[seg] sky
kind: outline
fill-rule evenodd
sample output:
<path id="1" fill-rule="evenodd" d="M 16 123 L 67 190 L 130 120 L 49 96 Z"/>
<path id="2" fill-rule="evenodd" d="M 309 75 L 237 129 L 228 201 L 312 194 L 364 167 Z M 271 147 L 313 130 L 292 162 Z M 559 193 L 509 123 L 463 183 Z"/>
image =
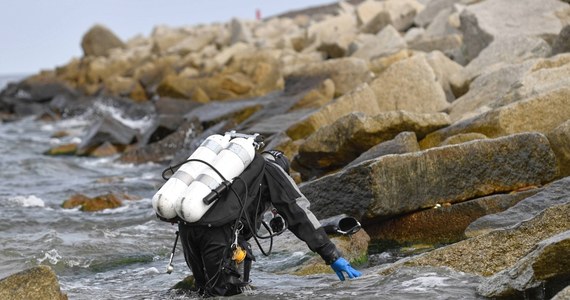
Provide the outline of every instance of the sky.
<path id="1" fill-rule="evenodd" d="M 292 10 L 336 2 L 335 0 L 254 0 L 250 1 L 224 0 L 193 1 L 188 0 L 55 0 L 0 0 L 0 75 L 25 74 L 36 73 L 44 69 L 50 69 L 67 64 L 74 57 L 82 57 L 82 52 L 80 44 L 83 36 L 94 24 L 103 24 L 124 41 L 140 34 L 148 36 L 156 25 L 167 25 L 173 27 L 226 22 L 234 17 L 253 20 L 258 8 L 263 18 Z"/>

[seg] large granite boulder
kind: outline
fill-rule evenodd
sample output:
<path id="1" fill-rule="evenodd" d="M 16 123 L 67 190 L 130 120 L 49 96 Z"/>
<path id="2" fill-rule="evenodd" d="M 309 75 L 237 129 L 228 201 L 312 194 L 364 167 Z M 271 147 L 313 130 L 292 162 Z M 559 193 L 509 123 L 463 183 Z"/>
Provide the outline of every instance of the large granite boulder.
<path id="1" fill-rule="evenodd" d="M 449 109 L 450 116 L 453 121 L 463 120 L 475 116 L 492 109 L 507 105 L 514 102 L 530 97 L 534 97 L 538 94 L 560 88 L 567 87 L 569 82 L 569 56 L 565 54 L 546 59 L 540 59 L 532 60 L 519 64 L 507 65 L 496 70 L 491 69 L 478 77 L 470 84 L 469 91 L 452 104 Z"/>
<path id="2" fill-rule="evenodd" d="M 479 140 L 462 144 L 431 149 L 407 154 L 383 156 L 375 160 L 364 162 L 354 167 L 309 182 L 301 186 L 301 190 L 312 202 L 312 211 L 319 217 L 327 217 L 342 212 L 356 217 L 368 224 L 384 220 L 402 214 L 449 203 L 453 204 L 488 195 L 512 191 L 523 187 L 539 185 L 551 181 L 556 174 L 556 159 L 548 141 L 544 135 L 537 133 L 523 133 L 495 139 Z"/>
<path id="3" fill-rule="evenodd" d="M 511 267 L 485 279 L 478 288 L 478 293 L 484 296 L 496 299 L 506 298 L 523 297 L 530 295 L 542 296 L 545 298 L 549 298 L 553 296 L 568 284 L 568 278 L 570 278 L 570 257 L 569 253 L 570 245 L 570 231 L 566 231 L 539 242 L 533 250 Z"/>
<path id="4" fill-rule="evenodd" d="M 465 68 L 466 77 L 471 80 L 484 72 L 489 72 L 498 69 L 503 66 L 510 64 L 518 64 L 530 59 L 550 57 L 551 52 L 551 48 L 549 44 L 541 38 L 534 36 L 511 36 L 495 40 L 479 53 L 479 55 L 468 64 Z"/>
<path id="5" fill-rule="evenodd" d="M 50 267 L 41 265 L 17 273 L 0 280 L 0 298 L 7 300 L 19 300 L 23 299 L 46 300 L 66 300 L 68 299 L 67 295 L 61 292 L 59 283 L 56 275 Z"/>
<path id="6" fill-rule="evenodd" d="M 424 28 L 428 26 L 433 20 L 442 10 L 452 7 L 455 3 L 462 2 L 459 0 L 432 0 L 427 2 L 424 9 L 417 14 L 414 19 L 414 23 L 419 26 Z"/>
<path id="7" fill-rule="evenodd" d="M 500 39 L 504 37 L 519 36 L 532 36 L 541 37 L 551 43 L 561 30 L 564 22 L 568 21 L 568 15 L 563 12 L 568 8 L 568 4 L 557 0 L 536 1 L 530 0 L 497 0 L 493 1 L 483 1 L 467 6 L 461 15 L 461 30 L 464 36 L 464 40 L 466 52 L 466 56 L 469 61 L 473 59 L 494 40 Z"/>
<path id="8" fill-rule="evenodd" d="M 433 266 L 448 267 L 458 271 L 481 275 L 487 277 L 498 273 L 511 267 L 537 247 L 537 243 L 561 233 L 570 230 L 570 219 L 568 215 L 570 211 L 570 204 L 564 204 L 548 208 L 537 216 L 510 229 L 493 231 L 483 235 L 461 241 L 457 243 L 431 251 L 421 255 L 400 261 L 381 270 L 380 273 L 386 274 L 392 272 L 396 269 L 405 266 Z"/>
<path id="9" fill-rule="evenodd" d="M 419 145 L 417 141 L 417 137 L 415 132 L 404 131 L 400 133 L 390 140 L 382 142 L 370 148 L 348 164 L 346 168 L 354 166 L 364 161 L 374 159 L 384 155 L 393 154 L 401 154 L 413 152 L 420 151 Z"/>
<path id="10" fill-rule="evenodd" d="M 372 116 L 368 116 L 363 112 L 352 113 L 342 117 L 332 124 L 321 128 L 306 139 L 299 149 L 299 154 L 295 159 L 296 163 L 306 168 L 330 171 L 344 166 L 375 145 L 392 139 L 402 131 L 414 131 L 417 137 L 422 138 L 427 134 L 450 124 L 448 116 L 444 113 L 422 114 L 403 111 L 393 111 Z"/>
<path id="11" fill-rule="evenodd" d="M 389 247 L 423 245 L 430 245 L 434 247 L 457 242 L 466 238 L 465 230 L 475 221 L 485 216 L 495 214 L 508 209 L 523 200 L 537 193 L 541 190 L 537 188 L 526 191 L 514 192 L 506 194 L 497 194 L 474 199 L 454 204 L 445 203 L 441 205 L 436 205 L 432 208 L 410 213 L 392 218 L 388 220 L 369 225 L 365 228 L 376 244 L 385 245 Z"/>
<path id="12" fill-rule="evenodd" d="M 300 77 L 304 76 L 330 78 L 333 82 L 335 86 L 335 96 L 338 97 L 347 93 L 363 83 L 370 81 L 372 77 L 366 61 L 358 58 L 339 58 L 337 59 L 330 59 L 323 62 L 315 62 L 300 66 L 295 70 L 290 72 L 289 76 Z"/>
<path id="13" fill-rule="evenodd" d="M 350 56 L 368 60 L 379 57 L 390 55 L 399 52 L 399 51 L 407 48 L 406 42 L 396 30 L 389 24 L 376 35 L 364 34 L 359 35 L 350 45 Z"/>
<path id="14" fill-rule="evenodd" d="M 436 75 L 423 55 L 415 55 L 410 58 L 399 61 L 393 64 L 370 83 L 370 86 L 376 95 L 379 107 L 382 111 L 403 110 L 419 113 L 425 113 L 438 112 L 444 110 L 448 105 L 445 94 L 442 87 L 437 81 Z"/>
<path id="15" fill-rule="evenodd" d="M 291 126 L 287 128 L 286 132 L 292 139 L 297 140 L 308 136 L 315 132 L 320 128 L 334 123 L 337 119 L 352 112 L 362 112 L 368 115 L 373 115 L 381 112 L 377 100 L 376 95 L 370 87 L 365 82 L 352 91 L 328 103 L 321 108 L 309 114 Z"/>
<path id="16" fill-rule="evenodd" d="M 459 122 L 457 122 L 450 126 L 428 134 L 420 143 L 421 148 L 425 149 L 438 146 L 447 138 L 457 134 L 466 133 L 481 133 L 488 137 L 497 137 L 522 132 L 536 131 L 546 134 L 570 118 L 570 89 L 566 88 L 561 88 L 530 97 L 525 100 L 516 102 L 487 112 L 478 116 Z"/>
<path id="17" fill-rule="evenodd" d="M 465 236 L 472 237 L 482 235 L 492 231 L 511 228 L 520 223 L 531 219 L 548 208 L 554 206 L 569 203 L 570 198 L 565 197 L 569 194 L 570 176 L 549 184 L 536 194 L 523 200 L 507 210 L 499 213 L 491 214 L 481 217 L 470 224 L 465 230 Z"/>

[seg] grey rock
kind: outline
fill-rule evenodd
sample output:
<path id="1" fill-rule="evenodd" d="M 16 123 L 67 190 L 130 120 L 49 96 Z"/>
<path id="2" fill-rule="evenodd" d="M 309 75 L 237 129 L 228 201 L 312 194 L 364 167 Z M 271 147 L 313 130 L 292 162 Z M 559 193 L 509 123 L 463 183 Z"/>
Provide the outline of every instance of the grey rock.
<path id="1" fill-rule="evenodd" d="M 570 198 L 565 198 L 570 192 L 570 176 L 549 184 L 540 192 L 518 203 L 512 207 L 502 212 L 485 216 L 478 219 L 472 223 L 466 228 L 465 233 L 466 237 L 472 237 L 484 234 L 493 230 L 513 228 L 523 222 L 531 219 L 542 212 L 546 209 L 553 206 L 568 203 L 570 202 Z"/>
<path id="2" fill-rule="evenodd" d="M 562 53 L 570 52 L 570 25 L 566 25 L 560 32 L 558 36 L 556 37 L 552 46 L 552 51 L 551 55 L 556 55 Z"/>
<path id="3" fill-rule="evenodd" d="M 383 111 L 402 110 L 419 113 L 428 113 L 441 111 L 448 107 L 448 103 L 442 87 L 438 82 L 434 72 L 423 55 L 415 55 L 410 58 L 399 61 L 391 65 L 375 79 L 369 84 L 376 95 L 378 103 Z"/>
<path id="4" fill-rule="evenodd" d="M 564 204 L 549 208 L 534 218 L 512 229 L 491 231 L 487 234 L 468 239 L 409 259 L 404 259 L 380 272 L 384 274 L 405 266 L 435 266 L 448 267 L 459 271 L 488 277 L 515 266 L 517 262 L 534 250 L 541 241 L 570 230 L 570 204 Z M 567 264 L 568 258 L 567 245 L 560 250 Z M 548 260 L 544 262 L 555 268 L 559 266 Z"/>
<path id="5" fill-rule="evenodd" d="M 456 3 L 460 2 L 460 0 L 430 0 L 427 4 L 423 10 L 418 13 L 414 19 L 414 23 L 422 27 L 427 27 L 442 10 L 452 7 Z"/>
<path id="6" fill-rule="evenodd" d="M 494 1 L 482 1 L 472 5 L 467 6 L 460 16 L 461 22 L 460 30 L 462 31 L 464 38 L 466 52 L 466 56 L 469 61 L 473 59 L 494 40 L 512 36 L 530 36 L 541 37 L 551 44 L 562 28 L 562 23 L 560 19 L 569 17 L 559 17 L 559 13 L 568 8 L 568 4 L 555 0 L 536 1 L 532 0 L 496 0 Z"/>
<path id="7" fill-rule="evenodd" d="M 534 58 L 544 58 L 550 55 L 551 49 L 548 43 L 539 37 L 529 36 L 512 36 L 495 40 L 478 54 L 479 55 L 468 64 L 465 68 L 466 77 L 471 80 L 484 72 L 490 72 L 508 64 L 518 64 Z"/>
<path id="8" fill-rule="evenodd" d="M 554 292 L 558 291 L 558 281 L 566 282 L 570 274 L 570 257 L 567 252 L 570 247 L 570 231 L 565 231 L 542 241 L 537 244 L 535 249 L 527 255 L 519 260 L 515 265 L 494 275 L 484 280 L 477 289 L 478 293 L 484 296 L 494 298 L 519 297 L 523 297 L 527 295 L 544 295 L 544 298 L 550 298 Z"/>
<path id="9" fill-rule="evenodd" d="M 382 156 L 390 154 L 401 154 L 413 152 L 420 150 L 416 135 L 414 132 L 405 131 L 400 133 L 393 139 L 388 141 L 382 142 L 372 147 L 363 153 L 347 165 L 346 168 L 349 168 L 358 164 L 364 161 L 375 159 Z"/>
<path id="10" fill-rule="evenodd" d="M 546 134 L 570 118 L 570 89 L 566 88 L 562 88 L 542 93 L 524 100 L 520 101 L 489 111 L 478 116 L 455 123 L 450 126 L 431 133 L 420 141 L 420 148 L 425 149 L 437 146 L 447 138 L 456 134 L 473 132 L 480 133 L 492 138 L 515 133 L 534 131 Z"/>
<path id="11" fill-rule="evenodd" d="M 355 216 L 359 216 L 364 220 L 381 220 L 393 216 L 426 208 L 445 203 L 455 203 L 496 193 L 511 191 L 521 187 L 543 184 L 552 180 L 556 174 L 556 164 L 555 157 L 545 136 L 537 133 L 523 133 L 496 139 L 480 140 L 452 146 L 441 147 L 419 152 L 397 155 L 388 155 L 318 179 L 301 186 L 301 190 L 313 203 L 313 212 L 320 217 L 328 217 L 339 211 Z"/>
<path id="12" fill-rule="evenodd" d="M 299 149 L 299 154 L 295 159 L 296 163 L 307 168 L 329 170 L 344 166 L 365 151 L 377 144 L 392 139 L 402 131 L 414 131 L 420 138 L 433 131 L 449 124 L 448 116 L 444 113 L 422 114 L 403 111 L 393 111 L 367 117 L 364 113 L 351 113 L 340 118 L 334 123 L 320 129 L 306 139 Z"/>

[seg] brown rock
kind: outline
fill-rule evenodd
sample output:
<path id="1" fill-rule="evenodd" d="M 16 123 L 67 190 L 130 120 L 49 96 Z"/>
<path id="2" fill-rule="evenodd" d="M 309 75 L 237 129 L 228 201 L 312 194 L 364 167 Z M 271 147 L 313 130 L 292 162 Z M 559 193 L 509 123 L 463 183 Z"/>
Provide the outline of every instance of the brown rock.
<path id="1" fill-rule="evenodd" d="M 0 298 L 6 300 L 19 300 L 23 299 L 46 300 L 66 300 L 68 299 L 67 295 L 61 292 L 60 286 L 56 275 L 50 267 L 41 265 L 17 273 L 0 280 Z"/>
<path id="2" fill-rule="evenodd" d="M 300 187 L 302 192 L 312 201 L 311 210 L 320 218 L 336 215 L 340 211 L 356 217 L 360 220 L 374 222 L 410 212 L 433 207 L 437 204 L 462 202 L 467 200 L 497 193 L 512 191 L 522 187 L 542 184 L 551 181 L 556 174 L 556 164 L 555 157 L 545 136 L 538 133 L 525 133 L 494 139 L 480 140 L 452 146 L 441 147 L 419 152 L 397 155 L 389 155 L 365 162 L 337 173 L 314 180 Z"/>
<path id="3" fill-rule="evenodd" d="M 371 74 L 369 69 L 365 60 L 354 58 L 339 58 L 337 59 L 330 59 L 323 62 L 318 62 L 306 64 L 291 72 L 290 76 L 300 77 L 304 76 L 329 78 L 334 82 L 335 88 L 335 97 L 343 95 L 354 89 L 358 86 L 365 82 L 369 82 L 371 78 Z"/>
<path id="4" fill-rule="evenodd" d="M 85 56 L 105 56 L 109 54 L 109 50 L 116 48 L 121 48 L 125 46 L 123 42 L 111 31 L 107 28 L 101 25 L 96 25 L 91 28 L 88 31 L 83 37 L 81 42 L 81 46 L 83 50 Z"/>
<path id="5" fill-rule="evenodd" d="M 332 101 L 325 106 L 304 118 L 286 130 L 287 135 L 295 140 L 303 138 L 308 136 L 320 128 L 334 123 L 338 118 L 355 111 L 359 111 L 369 115 L 378 114 L 380 111 L 376 100 L 376 96 L 367 84 L 365 83 L 349 93 Z"/>
<path id="6" fill-rule="evenodd" d="M 462 133 L 479 133 L 491 138 L 522 132 L 540 132 L 546 134 L 570 118 L 570 88 L 561 88 L 555 90 L 549 91 L 509 105 L 490 111 L 479 116 L 456 123 L 450 126 L 436 131 L 427 135 L 424 139 L 420 141 L 420 148 L 425 149 L 438 146 L 447 138 L 454 135 Z"/>
<path id="7" fill-rule="evenodd" d="M 331 237 L 331 240 L 343 254 L 343 257 L 349 261 L 355 268 L 367 261 L 368 245 L 370 238 L 368 234 L 363 230 L 360 230 L 352 236 L 341 236 Z M 291 272 L 296 275 L 307 275 L 323 273 L 331 273 L 333 272 L 330 266 L 325 264 L 323 260 L 319 257 L 314 257 L 296 268 Z"/>
<path id="8" fill-rule="evenodd" d="M 68 209 L 73 208 L 79 206 L 81 211 L 90 211 L 88 212 L 98 211 L 106 209 L 110 209 L 119 207 L 122 205 L 121 201 L 113 194 L 108 194 L 99 196 L 92 198 L 86 196 L 81 194 L 76 194 L 71 197 L 62 204 L 62 207 Z"/>
<path id="9" fill-rule="evenodd" d="M 441 86 L 436 80 L 436 75 L 424 56 L 417 55 L 410 58 L 402 60 L 393 64 L 370 83 L 370 87 L 374 92 L 377 98 L 381 111 L 404 110 L 419 113 L 440 112 L 448 106 L 445 94 Z"/>
<path id="10" fill-rule="evenodd" d="M 78 144 L 72 143 L 68 143 L 70 144 L 65 144 L 57 146 L 54 147 L 45 152 L 45 154 L 50 155 L 75 155 L 77 151 L 78 147 Z"/>
<path id="11" fill-rule="evenodd" d="M 443 113 L 435 114 L 417 114 L 404 111 L 393 111 L 372 116 L 368 116 L 360 112 L 348 114 L 340 118 L 331 125 L 322 127 L 318 131 L 306 138 L 299 150 L 299 156 L 295 158 L 300 165 L 311 168 L 326 169 L 337 168 L 345 165 L 370 148 L 382 142 L 390 140 L 403 131 L 413 131 L 420 138 L 433 131 L 446 126 L 450 124 L 448 115 Z"/>
<path id="12" fill-rule="evenodd" d="M 548 133 L 547 136 L 550 142 L 552 148 L 557 158 L 559 169 L 558 179 L 559 178 L 570 176 L 570 120 L 563 123 Z"/>
<path id="13" fill-rule="evenodd" d="M 482 216 L 499 212 L 507 209 L 522 200 L 536 193 L 537 189 L 528 191 L 510 194 L 493 195 L 463 202 L 457 204 L 439 205 L 430 208 L 378 223 L 366 225 L 366 229 L 372 239 L 383 244 L 389 243 L 391 245 L 397 244 L 404 246 L 412 244 L 426 244 L 437 245 L 453 243 L 465 239 L 464 231 L 472 222 Z"/>
<path id="14" fill-rule="evenodd" d="M 464 143 L 470 141 L 484 139 L 488 139 L 486 138 L 488 137 L 483 134 L 479 133 L 467 133 L 463 134 L 460 134 L 454 135 L 445 139 L 440 145 L 440 146 L 453 145 Z"/>
<path id="15" fill-rule="evenodd" d="M 570 230 L 570 203 L 550 208 L 531 220 L 525 222 L 514 228 L 510 229 L 493 231 L 489 233 L 459 242 L 446 247 L 440 248 L 411 259 L 401 261 L 381 271 L 384 275 L 401 266 L 436 266 L 449 267 L 458 271 L 471 273 L 486 276 L 490 276 L 510 267 L 530 252 L 538 242 L 560 233 Z"/>

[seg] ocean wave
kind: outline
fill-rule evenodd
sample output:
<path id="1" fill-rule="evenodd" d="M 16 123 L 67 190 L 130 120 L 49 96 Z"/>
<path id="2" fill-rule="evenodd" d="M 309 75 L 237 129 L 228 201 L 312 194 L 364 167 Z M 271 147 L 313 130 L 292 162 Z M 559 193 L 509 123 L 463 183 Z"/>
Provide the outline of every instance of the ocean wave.
<path id="1" fill-rule="evenodd" d="M 426 273 L 421 276 L 413 279 L 402 282 L 401 285 L 403 287 L 402 291 L 415 292 L 421 292 L 431 290 L 437 287 L 439 288 L 449 286 L 445 283 L 450 279 L 446 277 L 439 276 L 435 273 Z"/>
<path id="2" fill-rule="evenodd" d="M 7 202 L 12 205 L 14 206 L 27 207 L 45 207 L 45 202 L 40 198 L 34 195 L 29 195 L 27 196 L 16 196 L 9 198 Z"/>
<path id="3" fill-rule="evenodd" d="M 89 268 L 93 260 L 91 259 L 67 258 L 64 259 L 64 257 L 58 253 L 57 249 L 52 249 L 45 252 L 43 257 L 37 259 L 37 263 L 40 264 L 61 265 L 71 268 Z"/>
<path id="4" fill-rule="evenodd" d="M 96 112 L 100 113 L 104 115 L 108 115 L 112 117 L 120 122 L 126 126 L 143 131 L 149 128 L 152 124 L 152 118 L 148 116 L 142 118 L 137 120 L 125 118 L 122 111 L 120 109 L 102 102 L 103 101 L 96 101 L 93 106 Z"/>

